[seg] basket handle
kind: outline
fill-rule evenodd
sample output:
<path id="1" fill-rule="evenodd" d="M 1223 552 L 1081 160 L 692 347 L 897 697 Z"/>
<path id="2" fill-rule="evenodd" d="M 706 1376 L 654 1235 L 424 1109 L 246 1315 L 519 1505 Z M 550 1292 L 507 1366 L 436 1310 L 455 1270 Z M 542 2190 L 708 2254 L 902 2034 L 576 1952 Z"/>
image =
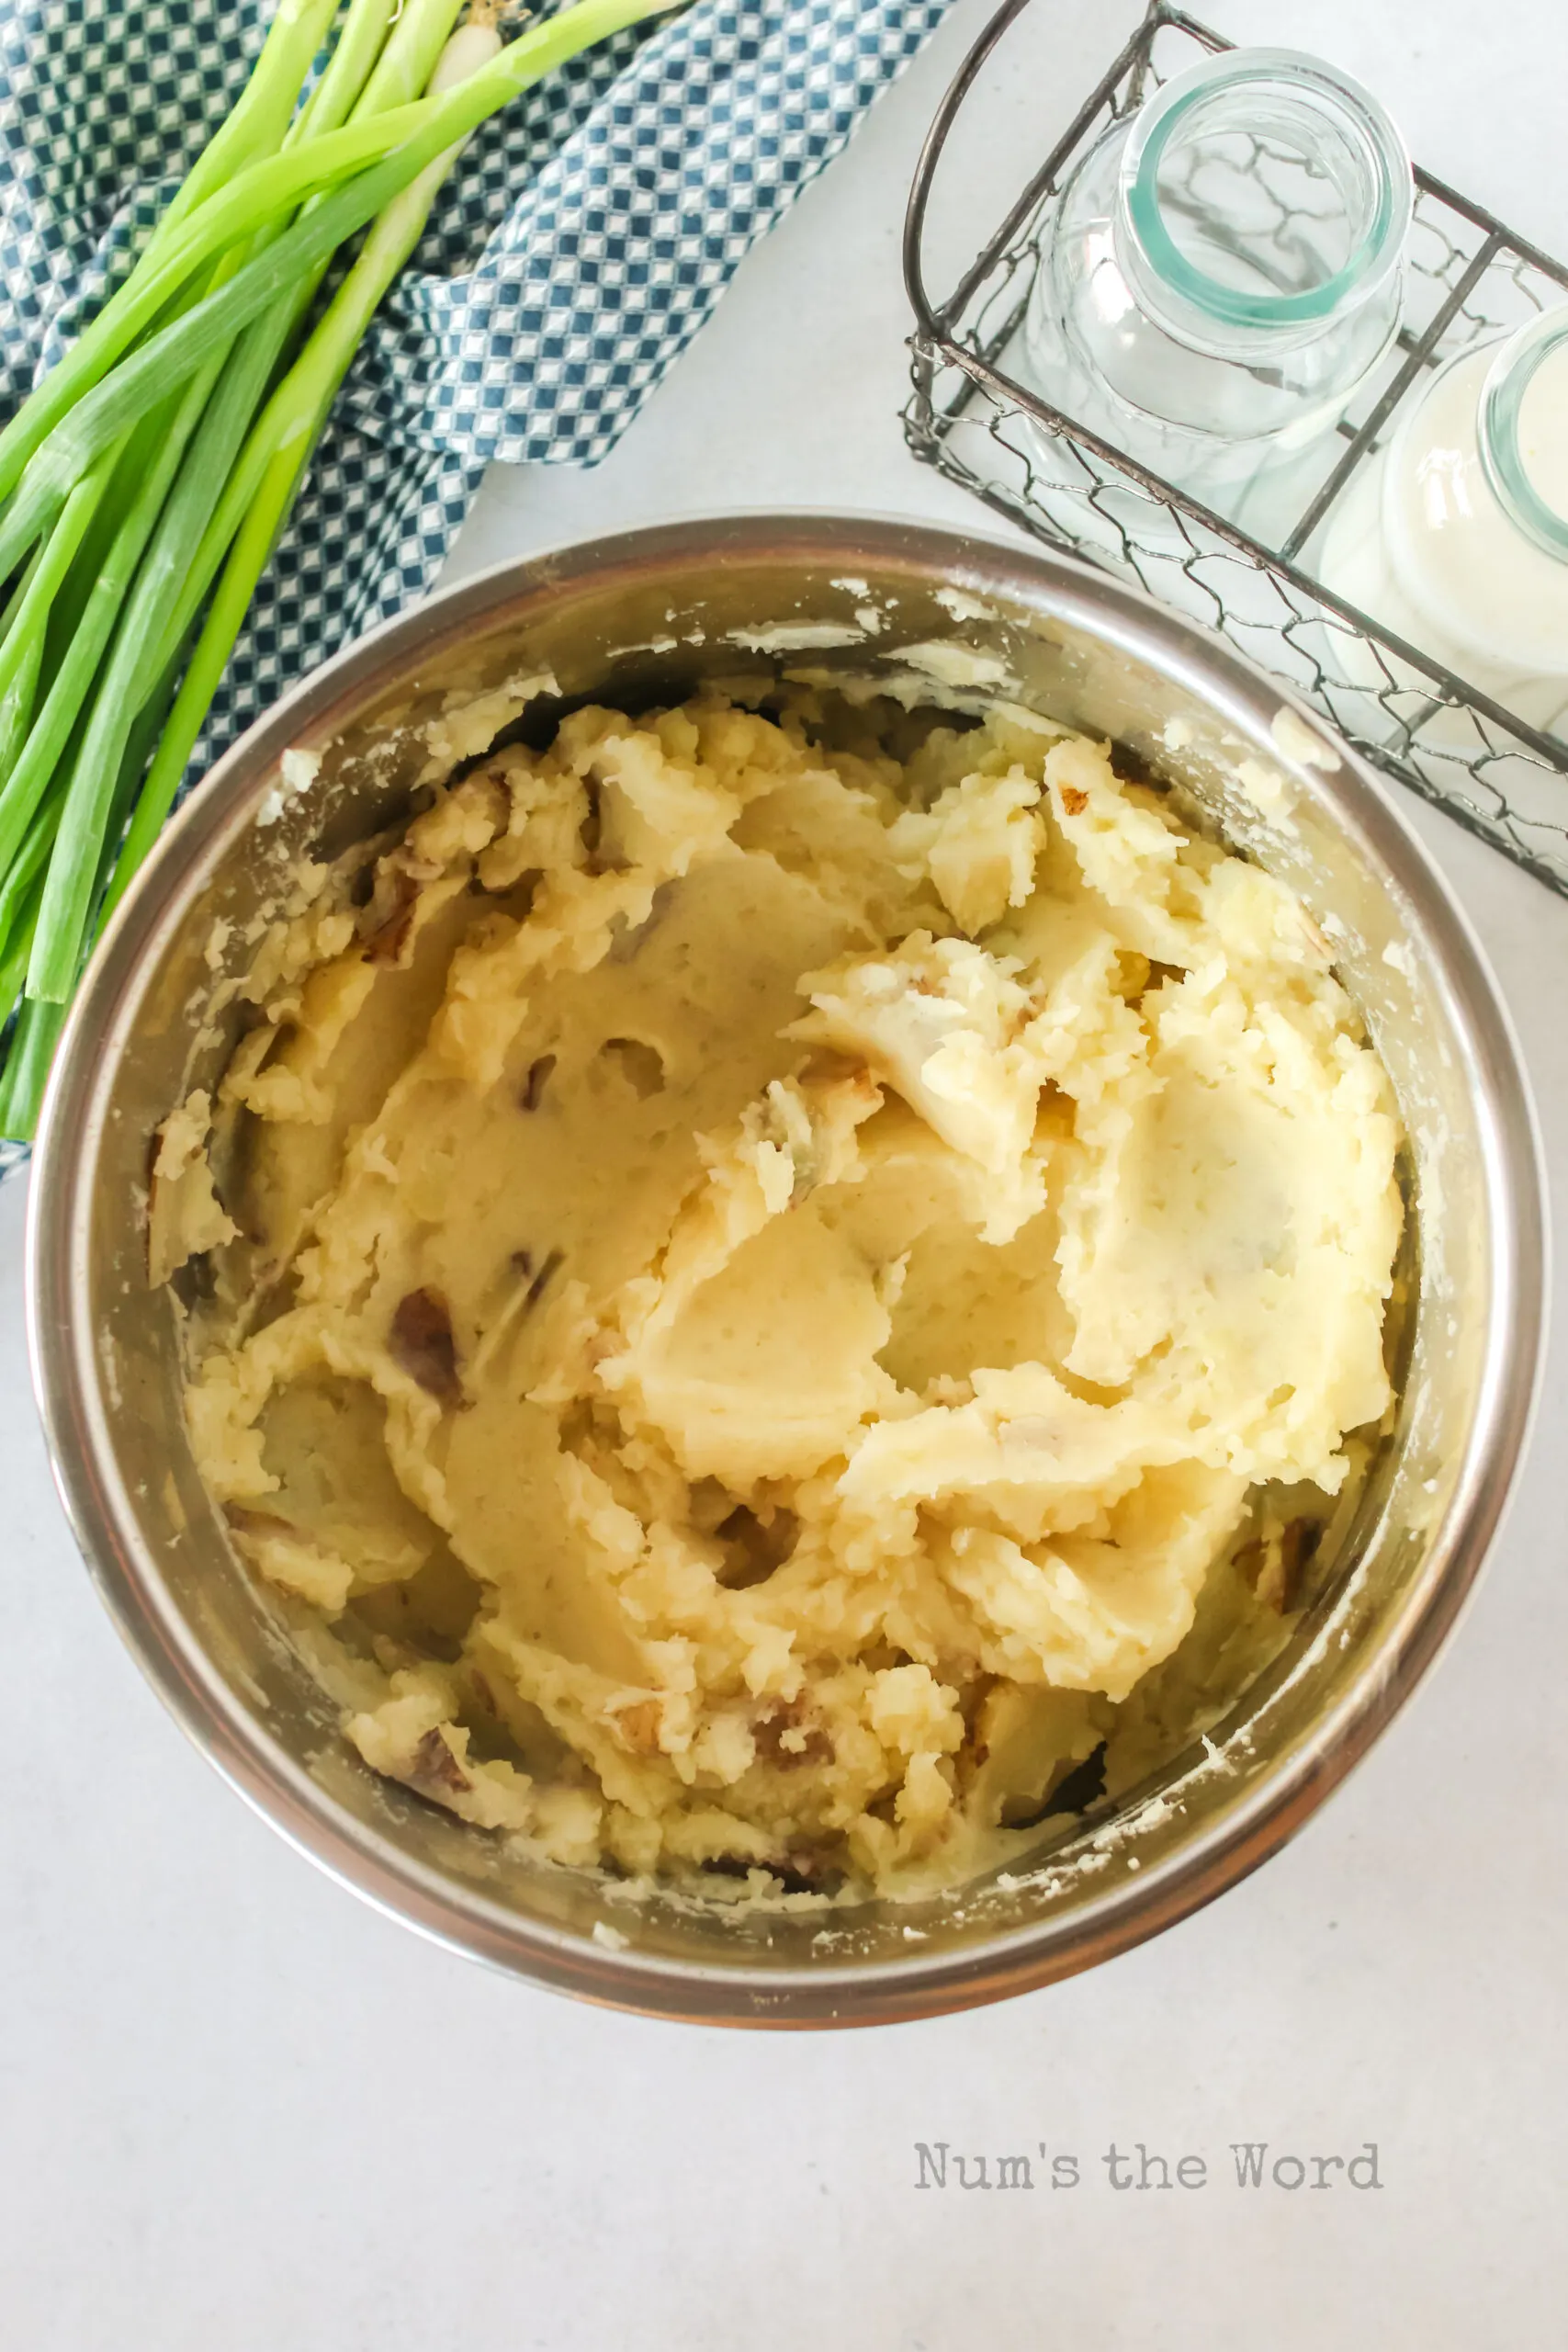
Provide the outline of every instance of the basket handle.
<path id="1" fill-rule="evenodd" d="M 967 279 L 939 314 L 932 308 L 925 285 L 923 260 L 924 228 L 936 169 L 953 123 L 978 74 L 1003 37 L 1032 0 L 1005 0 L 964 59 L 940 106 L 922 147 L 907 207 L 902 244 L 904 282 L 921 334 L 936 336 L 967 291 Z"/>
<path id="2" fill-rule="evenodd" d="M 925 285 L 923 260 L 924 228 L 936 171 L 955 119 L 984 65 L 1032 0 L 1005 0 L 970 51 L 938 109 L 919 160 L 906 213 L 902 250 L 905 284 L 917 320 L 917 338 L 946 348 L 948 328 L 1078 145 L 1086 131 L 1126 77 L 1147 63 L 1154 38 L 1163 26 L 1179 26 L 1213 50 L 1233 45 L 1192 18 L 1171 0 L 1151 0 L 1133 34 L 1065 133 L 1031 180 L 999 228 L 940 310 L 932 305 Z"/>

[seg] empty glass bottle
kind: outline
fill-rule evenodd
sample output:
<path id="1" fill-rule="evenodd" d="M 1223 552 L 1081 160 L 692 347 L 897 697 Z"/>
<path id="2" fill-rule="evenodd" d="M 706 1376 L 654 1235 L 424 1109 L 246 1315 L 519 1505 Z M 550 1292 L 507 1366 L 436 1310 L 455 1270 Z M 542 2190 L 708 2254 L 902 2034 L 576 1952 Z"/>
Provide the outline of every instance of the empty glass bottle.
<path id="1" fill-rule="evenodd" d="M 1042 259 L 1023 331 L 1023 367 L 1049 401 L 1176 486 L 1271 544 L 1279 544 L 1325 465 L 1324 444 L 1357 388 L 1386 355 L 1400 322 L 1403 254 L 1414 203 L 1410 165 L 1397 131 L 1370 95 L 1318 61 L 1290 51 L 1260 49 L 1221 51 L 1161 86 L 1134 116 L 1116 122 L 1066 181 L 1043 230 Z"/>

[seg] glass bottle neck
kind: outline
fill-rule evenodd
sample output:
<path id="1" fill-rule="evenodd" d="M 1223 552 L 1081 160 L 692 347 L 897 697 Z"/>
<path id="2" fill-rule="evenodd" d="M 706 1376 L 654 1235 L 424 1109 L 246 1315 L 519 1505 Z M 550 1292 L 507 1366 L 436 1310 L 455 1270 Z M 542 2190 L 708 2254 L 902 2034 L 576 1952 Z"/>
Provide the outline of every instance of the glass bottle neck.
<path id="1" fill-rule="evenodd" d="M 1541 315 L 1502 345 L 1482 388 L 1476 417 L 1478 450 L 1488 484 L 1510 520 L 1535 544 L 1561 562 L 1568 558 L 1568 310 L 1559 310 Z"/>
<path id="2" fill-rule="evenodd" d="M 1410 165 L 1394 127 L 1368 94 L 1311 57 L 1283 49 L 1220 52 L 1167 84 L 1135 118 L 1120 165 L 1116 240 L 1122 270 L 1141 306 L 1183 343 L 1221 355 L 1255 356 L 1260 349 L 1308 342 L 1386 287 L 1400 263 L 1414 205 Z"/>

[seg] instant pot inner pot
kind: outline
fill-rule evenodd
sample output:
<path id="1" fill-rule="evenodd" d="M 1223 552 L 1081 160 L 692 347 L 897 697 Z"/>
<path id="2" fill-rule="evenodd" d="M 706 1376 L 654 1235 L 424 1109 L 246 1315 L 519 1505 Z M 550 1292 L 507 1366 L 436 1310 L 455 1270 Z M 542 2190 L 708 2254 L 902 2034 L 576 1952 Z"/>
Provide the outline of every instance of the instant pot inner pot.
<path id="1" fill-rule="evenodd" d="M 101 1442 L 156 1558 L 171 1638 L 253 1720 L 308 1808 L 328 1797 L 360 1844 L 396 1849 L 400 1871 L 553 1930 L 649 1959 L 732 1972 L 929 1962 L 1148 1887 L 1145 1874 L 1222 1826 L 1269 1771 L 1321 1732 L 1362 1657 L 1412 1607 L 1428 1542 L 1463 1464 L 1488 1317 L 1487 1207 L 1463 1061 L 1418 923 L 1331 806 L 1336 756 L 1291 714 L 1269 735 L 1256 706 L 1212 694 L 1200 654 L 1167 666 L 1072 620 L 901 569 L 844 579 L 756 561 L 673 571 L 656 580 L 610 575 L 531 592 L 436 633 L 413 663 L 303 702 L 293 738 L 266 736 L 245 811 L 276 781 L 283 741 L 321 756 L 314 782 L 273 795 L 263 824 L 243 814 L 214 831 L 197 895 L 164 921 L 94 1124 L 89 1266 Z M 977 713 L 990 696 L 1021 703 L 1116 742 L 1122 769 L 1172 787 L 1185 813 L 1281 875 L 1327 928 L 1400 1096 L 1413 1147 L 1406 1170 L 1409 1218 L 1391 1337 L 1401 1402 L 1354 1510 L 1305 1569 L 1308 1605 L 1286 1647 L 1221 1722 L 1114 1807 L 1095 1794 L 1092 1773 L 1055 1792 L 1029 1860 L 938 1901 L 746 1915 L 676 1893 L 637 1898 L 596 1874 L 534 1865 L 362 1766 L 310 1668 L 310 1633 L 241 1566 L 195 1473 L 180 1417 L 177 1311 L 148 1288 L 141 1215 L 153 1129 L 191 1086 L 214 1082 L 238 1035 L 236 1010 L 208 1017 L 217 983 L 248 963 L 247 933 L 292 859 L 331 856 L 407 812 L 426 752 L 418 730 L 452 707 L 547 672 L 554 681 L 507 727 L 536 742 L 566 710 L 595 698 L 637 711 L 681 698 L 695 684 L 807 672 L 880 683 L 901 695 Z"/>

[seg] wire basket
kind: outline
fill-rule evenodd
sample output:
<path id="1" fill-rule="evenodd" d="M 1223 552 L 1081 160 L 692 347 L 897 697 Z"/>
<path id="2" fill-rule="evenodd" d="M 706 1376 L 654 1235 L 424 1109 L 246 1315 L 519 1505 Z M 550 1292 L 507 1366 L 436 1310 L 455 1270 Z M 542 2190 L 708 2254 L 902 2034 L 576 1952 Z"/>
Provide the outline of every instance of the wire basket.
<path id="1" fill-rule="evenodd" d="M 1134 581 L 1217 633 L 1303 695 L 1369 758 L 1558 891 L 1568 896 L 1568 743 L 1535 729 L 1324 586 L 1309 568 L 1321 529 L 1428 372 L 1463 348 L 1504 336 L 1568 297 L 1568 269 L 1517 238 L 1490 214 L 1418 169 L 1401 330 L 1383 368 L 1362 385 L 1325 447 L 1320 473 L 1276 550 L 1265 546 L 1048 403 L 1009 371 L 1040 265 L 1054 198 L 1077 161 L 1114 120 L 1137 111 L 1150 87 L 1229 42 L 1163 0 L 1156 3 L 1056 147 L 946 300 L 935 307 L 926 291 L 922 247 L 932 184 L 949 137 L 986 62 L 1032 1 L 1007 0 L 969 54 L 938 113 L 917 170 L 905 228 L 904 271 L 915 315 L 913 390 L 903 419 L 912 452 L 1034 536 Z"/>

